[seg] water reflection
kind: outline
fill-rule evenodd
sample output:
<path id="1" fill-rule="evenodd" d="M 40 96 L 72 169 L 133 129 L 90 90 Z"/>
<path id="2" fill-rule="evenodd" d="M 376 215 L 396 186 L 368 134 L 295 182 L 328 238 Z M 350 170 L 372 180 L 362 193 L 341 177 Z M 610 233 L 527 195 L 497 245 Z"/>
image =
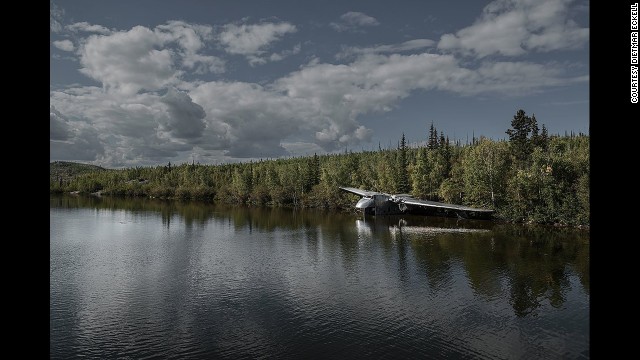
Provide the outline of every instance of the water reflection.
<path id="1" fill-rule="evenodd" d="M 576 273 L 585 292 L 589 295 L 589 247 L 585 245 L 590 240 L 587 232 L 538 227 L 526 227 L 510 225 L 498 225 L 492 222 L 408 217 L 389 217 L 378 219 L 356 219 L 356 227 L 361 237 L 373 238 L 372 234 L 397 246 L 401 262 L 406 253 L 405 248 L 409 246 L 428 279 L 430 286 L 435 289 L 450 281 L 452 262 L 458 261 L 462 262 L 471 286 L 476 294 L 490 298 L 507 291 L 510 295 L 510 302 L 516 315 L 523 316 L 534 313 L 545 301 L 557 309 L 565 303 L 567 291 L 570 287 L 569 272 Z M 506 284 L 500 281 L 505 276 L 508 280 Z"/>
<path id="2" fill-rule="evenodd" d="M 571 287 L 569 273 L 576 273 L 584 290 L 589 295 L 589 261 L 588 232 L 554 228 L 507 225 L 502 225 L 487 221 L 409 216 L 365 217 L 314 210 L 216 205 L 194 202 L 179 202 L 154 199 L 133 199 L 104 197 L 54 196 L 51 200 L 51 207 L 66 208 L 124 209 L 134 214 L 149 212 L 159 212 L 165 225 L 169 227 L 174 216 L 182 218 L 187 229 L 204 226 L 212 219 L 224 221 L 236 231 L 243 229 L 267 233 L 277 230 L 302 230 L 308 253 L 318 257 L 320 239 L 333 251 L 339 251 L 346 267 L 356 266 L 360 247 L 372 241 L 380 241 L 388 254 L 394 254 L 398 262 L 399 280 L 404 283 L 408 278 L 407 258 L 411 256 L 422 270 L 431 289 L 440 289 L 452 281 L 452 263 L 462 262 L 469 283 L 475 294 L 489 298 L 505 292 L 509 293 L 509 301 L 515 314 L 522 317 L 533 313 L 545 302 L 558 309 L 565 303 L 567 290 Z"/>
<path id="3" fill-rule="evenodd" d="M 72 196 L 51 196 L 52 217 L 67 212 L 71 215 L 51 224 L 51 344 L 58 356 L 102 356 L 80 352 L 83 340 L 102 345 L 117 357 L 154 357 L 160 353 L 169 357 L 260 357 L 269 352 L 294 357 L 308 357 L 310 350 L 324 355 L 330 349 L 337 358 L 358 354 L 382 355 L 437 354 L 456 357 L 539 358 L 559 355 L 571 357 L 588 354 L 589 232 L 552 228 L 505 225 L 492 222 L 411 216 L 368 217 L 311 210 L 245 207 L 145 199 L 101 198 Z M 104 336 L 96 323 L 109 328 Z M 159 341 L 168 333 L 171 340 Z M 562 347 L 545 343 L 562 342 Z"/>

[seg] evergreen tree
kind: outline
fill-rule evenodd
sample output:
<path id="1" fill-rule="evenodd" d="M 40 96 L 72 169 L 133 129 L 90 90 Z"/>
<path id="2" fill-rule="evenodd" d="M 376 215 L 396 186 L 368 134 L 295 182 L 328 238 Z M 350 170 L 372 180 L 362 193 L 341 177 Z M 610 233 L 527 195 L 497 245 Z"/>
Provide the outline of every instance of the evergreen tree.
<path id="1" fill-rule="evenodd" d="M 432 121 L 429 131 L 429 133 L 427 147 L 430 150 L 434 150 L 437 146 L 438 144 L 437 131 Z"/>
<path id="2" fill-rule="evenodd" d="M 451 145 L 450 145 L 448 136 L 447 135 L 445 142 L 444 147 L 443 145 L 442 151 L 445 162 L 445 177 L 449 177 L 449 176 L 451 169 Z"/>
<path id="3" fill-rule="evenodd" d="M 313 157 L 307 158 L 306 162 L 307 162 L 305 171 L 304 172 L 304 191 L 307 192 L 311 190 L 313 186 L 318 184 L 320 180 L 320 175 L 319 158 L 315 152 Z"/>
<path id="4" fill-rule="evenodd" d="M 542 150 L 546 152 L 548 150 L 548 146 L 549 142 L 548 132 L 544 124 L 542 124 L 542 127 L 541 132 L 538 138 L 538 141 L 536 145 L 543 149 Z"/>
<path id="5" fill-rule="evenodd" d="M 512 151 L 515 157 L 521 165 L 525 165 L 529 159 L 534 147 L 533 141 L 537 135 L 538 130 L 535 118 L 530 117 L 525 114 L 524 110 L 520 109 L 513 118 L 511 122 L 511 128 L 506 131 L 509 136 L 509 141 L 512 147 Z"/>
<path id="6" fill-rule="evenodd" d="M 401 193 L 407 193 L 410 191 L 409 187 L 409 183 L 407 171 L 407 150 L 405 137 L 404 133 L 403 133 L 399 147 L 398 156 L 397 167 L 396 169 L 397 173 L 396 192 Z"/>

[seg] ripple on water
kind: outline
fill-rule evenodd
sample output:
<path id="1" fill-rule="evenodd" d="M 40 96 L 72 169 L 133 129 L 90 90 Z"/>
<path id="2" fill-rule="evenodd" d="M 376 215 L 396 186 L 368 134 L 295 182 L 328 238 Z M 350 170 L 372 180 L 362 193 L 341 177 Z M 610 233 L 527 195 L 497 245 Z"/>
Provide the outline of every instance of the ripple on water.
<path id="1" fill-rule="evenodd" d="M 93 358 L 167 358 L 171 359 L 236 358 L 573 358 L 588 355 L 588 297 L 576 273 L 565 272 L 570 281 L 553 283 L 560 306 L 551 306 L 545 282 L 532 283 L 539 272 L 545 276 L 577 258 L 584 249 L 567 241 L 555 250 L 554 259 L 537 257 L 535 243 L 496 236 L 489 230 L 434 227 L 391 229 L 376 223 L 358 224 L 348 217 L 310 218 L 304 226 L 289 218 L 260 217 L 255 209 L 250 213 L 235 212 L 233 216 L 216 214 L 202 221 L 185 222 L 178 214 L 170 215 L 171 226 L 153 212 L 138 221 L 110 224 L 123 218 L 109 216 L 110 210 L 85 214 L 75 210 L 69 226 L 58 226 L 50 241 L 50 358 L 88 357 Z M 516 314 L 513 298 L 520 301 L 536 300 L 540 305 L 533 312 Z M 532 285 L 543 287 L 540 298 L 529 296 Z M 101 231 L 85 226 L 73 227 L 86 220 Z M 51 220 L 64 221 L 64 215 L 54 215 Z"/>

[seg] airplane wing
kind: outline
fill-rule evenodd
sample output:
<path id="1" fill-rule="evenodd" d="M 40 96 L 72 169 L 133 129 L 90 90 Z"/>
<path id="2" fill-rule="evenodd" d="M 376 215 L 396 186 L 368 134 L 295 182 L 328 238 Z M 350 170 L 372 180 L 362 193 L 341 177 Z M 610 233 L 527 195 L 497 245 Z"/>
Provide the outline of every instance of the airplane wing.
<path id="1" fill-rule="evenodd" d="M 450 204 L 432 201 L 424 200 L 409 198 L 405 198 L 401 200 L 403 204 L 418 206 L 432 208 L 440 208 L 453 210 L 464 211 L 469 211 L 479 213 L 484 213 L 488 214 L 494 212 L 494 210 L 488 209 L 483 209 L 468 207 L 460 205 Z"/>
<path id="2" fill-rule="evenodd" d="M 359 189 L 350 187 L 339 187 L 341 190 L 352 193 L 362 196 L 367 196 L 367 197 L 381 193 L 373 191 Z"/>

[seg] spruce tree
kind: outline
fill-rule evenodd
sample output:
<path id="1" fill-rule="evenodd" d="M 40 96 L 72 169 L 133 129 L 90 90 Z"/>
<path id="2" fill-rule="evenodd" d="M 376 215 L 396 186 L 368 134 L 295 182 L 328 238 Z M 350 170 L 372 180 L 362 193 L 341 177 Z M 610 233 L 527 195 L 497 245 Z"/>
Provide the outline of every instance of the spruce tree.
<path id="1" fill-rule="evenodd" d="M 537 136 L 538 129 L 535 123 L 535 118 L 530 117 L 525 114 L 524 110 L 520 109 L 513 118 L 511 122 L 511 128 L 506 131 L 509 136 L 509 141 L 512 147 L 512 151 L 517 160 L 523 164 L 525 164 L 529 159 L 534 147 L 533 142 L 529 135 L 533 135 Z"/>
<path id="2" fill-rule="evenodd" d="M 438 140 L 437 137 L 437 131 L 432 122 L 429 131 L 428 141 L 427 148 L 430 150 L 436 149 Z"/>
<path id="3" fill-rule="evenodd" d="M 539 145 L 545 152 L 548 148 L 548 145 L 549 141 L 548 132 L 544 124 L 542 124 L 541 135 L 540 133 L 539 141 Z"/>
<path id="4" fill-rule="evenodd" d="M 407 171 L 407 155 L 406 142 L 404 133 L 403 132 L 401 141 L 399 145 L 398 158 L 396 172 L 397 170 L 397 178 L 396 191 L 399 193 L 407 193 L 410 191 L 409 187 L 409 183 Z"/>

